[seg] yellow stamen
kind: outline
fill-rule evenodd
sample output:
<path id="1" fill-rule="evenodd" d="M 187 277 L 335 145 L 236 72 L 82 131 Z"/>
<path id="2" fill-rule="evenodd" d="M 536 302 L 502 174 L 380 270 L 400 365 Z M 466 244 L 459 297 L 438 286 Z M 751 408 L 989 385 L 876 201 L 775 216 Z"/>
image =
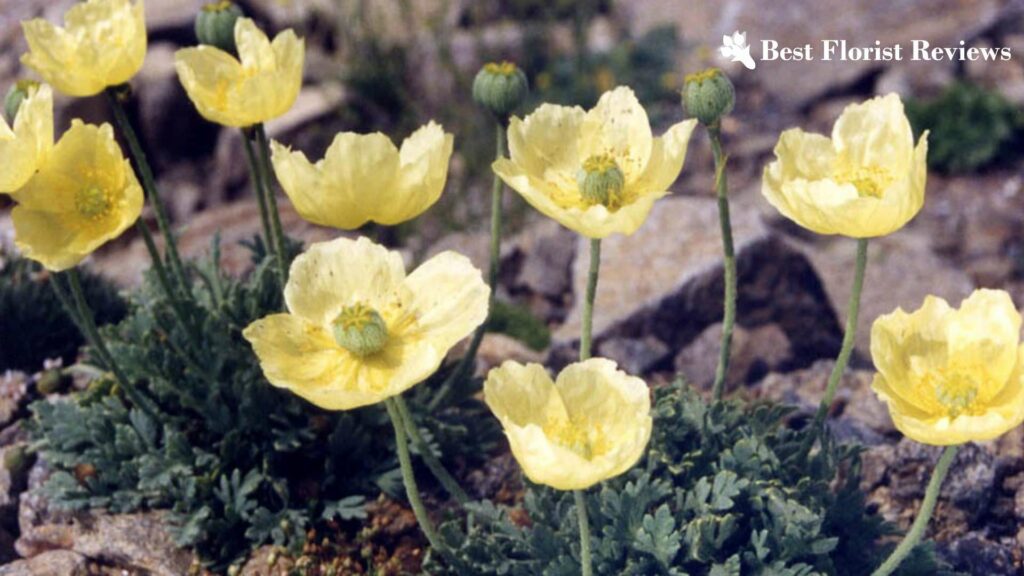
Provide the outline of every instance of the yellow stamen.
<path id="1" fill-rule="evenodd" d="M 75 208 L 82 217 L 92 220 L 99 220 L 109 214 L 113 206 L 109 193 L 103 189 L 95 185 L 91 185 L 78 191 L 75 196 Z"/>

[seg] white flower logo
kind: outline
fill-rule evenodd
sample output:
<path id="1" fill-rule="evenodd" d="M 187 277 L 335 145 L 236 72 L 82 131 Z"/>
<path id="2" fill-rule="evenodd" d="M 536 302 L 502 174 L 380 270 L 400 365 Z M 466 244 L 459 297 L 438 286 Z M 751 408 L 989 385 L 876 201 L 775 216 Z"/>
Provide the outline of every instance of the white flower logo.
<path id="1" fill-rule="evenodd" d="M 723 44 L 720 48 L 721 53 L 725 58 L 730 58 L 732 62 L 741 62 L 746 68 L 751 70 L 755 69 L 756 64 L 750 53 L 750 47 L 747 43 L 746 36 L 746 32 L 735 31 L 731 36 L 727 35 L 723 35 Z"/>

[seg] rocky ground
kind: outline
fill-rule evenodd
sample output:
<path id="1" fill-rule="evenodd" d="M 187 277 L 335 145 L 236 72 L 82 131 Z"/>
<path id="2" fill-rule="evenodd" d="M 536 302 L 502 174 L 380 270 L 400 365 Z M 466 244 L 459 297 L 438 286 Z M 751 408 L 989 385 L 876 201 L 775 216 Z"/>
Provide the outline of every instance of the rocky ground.
<path id="1" fill-rule="evenodd" d="M 1024 105 L 1024 6 L 1015 0 L 799 1 L 766 11 L 754 0 L 678 4 L 669 0 L 615 1 L 612 15 L 598 19 L 589 34 L 596 47 L 670 21 L 685 38 L 678 58 L 685 72 L 707 64 L 720 34 L 744 28 L 752 38 L 775 38 L 788 46 L 835 36 L 856 43 L 924 38 L 939 46 L 962 40 L 1015 47 L 1014 61 L 988 64 L 919 63 L 898 65 L 873 62 L 804 66 L 766 65 L 755 74 L 729 68 L 740 90 L 736 114 L 724 125 L 740 272 L 739 319 L 728 382 L 731 393 L 750 398 L 770 398 L 799 406 L 798 419 L 816 406 L 838 347 L 852 275 L 855 246 L 849 239 L 814 237 L 783 220 L 759 197 L 760 174 L 780 130 L 795 125 L 825 132 L 846 103 L 889 90 L 927 97 L 957 78 L 968 78 L 999 91 L 1016 105 Z M 881 514 L 905 528 L 911 522 L 938 451 L 902 439 L 870 388 L 869 327 L 874 318 L 899 306 L 913 310 L 928 293 L 957 302 L 976 287 L 1002 287 L 1024 304 L 1024 181 L 1019 164 L 968 176 L 930 175 L 924 211 L 904 230 L 871 243 L 856 352 L 831 415 L 837 434 L 865 445 L 864 485 Z M 701 389 L 709 388 L 719 345 L 722 273 L 710 151 L 704 135 L 698 132 L 673 195 L 659 204 L 638 234 L 605 241 L 594 325 L 597 351 L 656 384 L 682 375 Z M 152 48 L 136 87 L 137 115 L 188 256 L 203 256 L 214 231 L 222 233 L 225 266 L 244 274 L 249 259 L 236 243 L 258 232 L 259 221 L 248 191 L 238 132 L 211 127 L 194 114 L 173 73 L 173 49 L 190 41 L 191 12 L 174 0 L 147 1 Z M 157 511 L 123 516 L 93 512 L 73 515 L 52 511 L 33 490 L 47 474 L 46 464 L 25 456 L 26 436 L 19 422 L 38 393 L 30 375 L 9 374 L 0 378 L 0 549 L 0 575 L 59 574 L 184 574 L 194 562 L 191 553 L 174 548 Z M 944 488 L 931 532 L 944 556 L 962 570 L 983 575 L 1024 574 L 1024 428 L 999 440 L 962 451 Z M 578 336 L 587 244 L 550 221 L 527 216 L 504 243 L 501 298 L 525 306 L 552 329 L 551 347 L 540 354 L 507 337 L 489 336 L 482 349 L 483 368 L 509 358 L 561 365 L 571 360 Z M 444 106 L 460 75 L 472 74 L 486 53 L 505 50 L 514 58 L 523 38 L 516 26 L 486 16 L 500 12 L 497 1 L 422 2 L 413 2 L 422 33 L 395 24 L 392 2 L 374 3 L 387 41 L 416 47 L 418 75 L 409 79 L 427 114 Z M 348 127 L 338 110 L 358 104 L 338 79 L 346 60 L 324 48 L 322 24 L 312 27 L 306 87 L 294 110 L 268 127 L 272 136 L 322 152 L 325 134 Z M 415 233 L 397 242 L 411 261 L 448 248 L 462 251 L 485 268 L 487 237 L 481 224 L 454 231 L 441 218 L 428 216 Z M 71 0 L 0 0 L 0 87 L 19 73 L 16 57 L 23 49 L 17 21 L 41 13 L 54 20 Z M 255 0 L 244 4 L 271 26 L 310 25 L 311 19 L 345 22 L 332 2 Z M 128 236 L 99 253 L 90 264 L 127 288 L 137 283 L 148 258 L 140 241 Z M 373 511 L 374 528 L 401 545 L 391 560 L 399 565 L 421 553 L 408 512 L 382 500 Z M 486 182 L 463 178 L 465 160 L 456 154 L 449 196 L 468 200 L 453 213 L 475 222 L 486 208 Z M 332 237 L 334 232 L 305 224 L 281 199 L 287 233 L 309 242 Z M 242 574 L 285 574 L 290 561 L 267 549 L 256 555 Z M 60 101 L 62 123 L 74 116 L 103 120 L 102 101 Z M 439 63 L 436 30 L 449 34 L 452 69 Z M 506 462 L 470 475 L 484 483 L 509 473 Z M 314 545 L 311 556 L 342 557 L 356 550 Z M 9 213 L 0 211 L 0 241 L 10 241 Z M 470 10 L 485 23 L 471 30 L 460 25 Z M 506 204 L 513 213 L 531 214 L 512 193 Z"/>

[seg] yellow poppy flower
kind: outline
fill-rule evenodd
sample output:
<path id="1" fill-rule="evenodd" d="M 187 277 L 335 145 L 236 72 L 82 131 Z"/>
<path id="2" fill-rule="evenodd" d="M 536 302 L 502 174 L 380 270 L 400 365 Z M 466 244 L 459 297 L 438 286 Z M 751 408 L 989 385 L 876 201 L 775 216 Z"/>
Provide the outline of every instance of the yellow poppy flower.
<path id="1" fill-rule="evenodd" d="M 239 59 L 214 46 L 205 45 L 178 50 L 175 55 L 175 64 L 179 79 L 200 114 L 211 122 L 234 127 L 247 127 L 279 117 L 289 110 L 298 96 L 301 87 L 304 57 L 304 42 L 290 29 L 278 34 L 272 43 L 250 18 L 239 18 L 234 31 Z"/>
<path id="2" fill-rule="evenodd" d="M 963 301 L 959 310 L 952 309 L 943 299 L 929 296 L 919 310 L 909 314 L 899 309 L 874 321 L 871 337 L 871 352 L 877 371 L 872 388 L 887 405 L 896 427 L 908 437 L 925 444 L 950 445 L 994 439 L 1024 422 L 1024 349 L 1020 345 L 1021 317 L 1007 293 L 995 290 L 978 290 Z"/>
<path id="3" fill-rule="evenodd" d="M 254 322 L 244 330 L 244 337 L 252 344 L 269 383 L 288 390 L 327 410 L 346 410 L 377 403 L 404 391 L 434 374 L 451 347 L 476 329 L 487 317 L 489 290 L 479 271 L 463 256 L 449 251 L 434 256 L 406 277 L 401 255 L 363 238 L 356 240 L 343 238 L 313 245 L 293 262 L 284 295 L 290 313 L 274 314 Z"/>
<path id="4" fill-rule="evenodd" d="M 17 203 L 12 213 L 16 244 L 26 257 L 36 260 L 51 271 L 60 271 L 73 267 L 106 242 L 117 237 L 140 217 L 143 203 L 143 192 L 129 163 L 123 156 L 109 125 L 93 126 L 74 119 L 71 127 L 58 141 L 37 174 L 15 195 Z"/>
<path id="5" fill-rule="evenodd" d="M 33 70 L 59 91 L 70 96 L 83 97 L 95 95 L 107 88 L 128 82 L 143 65 L 147 44 L 143 0 L 138 0 L 134 5 L 128 0 L 88 0 L 71 7 L 64 16 L 64 27 L 56 26 L 42 19 L 33 19 L 22 24 L 29 52 L 22 56 L 22 63 Z"/>
<path id="6" fill-rule="evenodd" d="M 300 215 L 307 220 L 316 224 L 348 230 L 356 229 L 370 221 L 387 225 L 395 225 L 419 216 L 438 200 L 446 183 L 448 164 L 453 148 L 453 135 L 445 133 L 438 124 L 431 122 L 416 131 L 398 148 L 382 133 L 369 134 L 343 133 L 336 135 L 324 158 L 313 165 L 305 156 L 275 142 L 271 142 L 273 166 L 279 181 Z"/>
<path id="7" fill-rule="evenodd" d="M 897 231 L 916 215 L 923 205 L 927 172 L 927 133 L 922 135 L 915 149 L 910 125 L 898 95 L 892 94 L 847 107 L 833 127 L 831 139 L 818 134 L 806 133 L 797 128 L 784 131 L 775 148 L 776 160 L 764 169 L 762 192 L 768 202 L 789 219 L 806 228 L 821 234 L 838 234 L 855 238 L 877 237 Z"/>
<path id="8" fill-rule="evenodd" d="M 35 173 L 54 145 L 52 89 L 47 84 L 28 88 L 27 96 L 22 102 L 11 126 L 0 115 L 0 158 L 3 158 L 4 166 L 0 171 L 0 193 L 12 193 L 24 186 Z"/>
<path id="9" fill-rule="evenodd" d="M 490 371 L 484 386 L 485 401 L 502 424 L 513 454 L 531 481 L 563 490 L 585 489 L 599 482 L 619 475 L 631 468 L 643 454 L 650 437 L 652 426 L 648 388 L 644 381 L 618 370 L 614 362 L 600 357 L 568 365 L 553 382 L 543 366 L 536 364 L 523 365 L 510 361 Z"/>
<path id="10" fill-rule="evenodd" d="M 565 226 L 590 238 L 603 238 L 615 233 L 632 234 L 640 227 L 657 199 L 663 197 L 682 169 L 689 139 L 696 124 L 694 119 L 675 124 L 661 137 L 653 137 L 647 115 L 630 88 L 620 87 L 602 95 L 595 108 L 585 112 L 582 108 L 544 104 L 523 120 L 513 116 L 508 129 L 510 157 L 497 160 L 493 165 L 494 171 L 536 209 Z"/>

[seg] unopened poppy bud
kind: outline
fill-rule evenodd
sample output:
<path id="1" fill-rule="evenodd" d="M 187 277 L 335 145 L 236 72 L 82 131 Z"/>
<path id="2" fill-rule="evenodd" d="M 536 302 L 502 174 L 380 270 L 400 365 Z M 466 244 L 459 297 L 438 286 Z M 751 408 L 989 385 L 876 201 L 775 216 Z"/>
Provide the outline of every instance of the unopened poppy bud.
<path id="1" fill-rule="evenodd" d="M 682 104 L 687 113 L 706 126 L 717 126 L 722 118 L 732 112 L 735 102 L 735 89 L 730 80 L 718 68 L 711 68 L 698 73 L 692 74 L 686 76 L 682 93 Z"/>
<path id="2" fill-rule="evenodd" d="M 202 44 L 213 46 L 232 54 L 236 54 L 236 47 L 234 30 L 237 20 L 245 15 L 239 6 L 228 0 L 219 0 L 205 5 L 200 9 L 195 22 L 195 31 L 198 41 Z"/>
<path id="3" fill-rule="evenodd" d="M 19 109 L 23 101 L 28 97 L 30 92 L 38 87 L 39 83 L 29 80 L 19 80 L 11 86 L 6 95 L 4 103 L 4 112 L 9 124 L 13 125 Z"/>
<path id="4" fill-rule="evenodd" d="M 504 61 L 500 63 L 489 63 L 483 66 L 474 79 L 472 90 L 472 94 L 474 101 L 491 112 L 497 117 L 503 120 L 507 119 L 512 112 L 524 102 L 529 92 L 529 84 L 526 76 L 520 68 L 511 62 Z"/>

